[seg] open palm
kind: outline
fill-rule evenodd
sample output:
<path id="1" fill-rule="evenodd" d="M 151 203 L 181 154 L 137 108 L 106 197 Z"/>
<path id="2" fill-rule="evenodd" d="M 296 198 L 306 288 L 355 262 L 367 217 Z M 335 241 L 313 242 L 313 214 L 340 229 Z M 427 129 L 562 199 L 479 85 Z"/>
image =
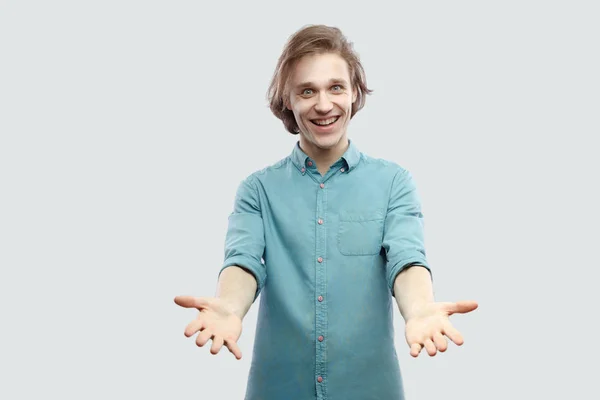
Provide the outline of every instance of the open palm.
<path id="1" fill-rule="evenodd" d="M 456 313 L 467 313 L 475 310 L 479 305 L 473 301 L 462 301 L 454 303 L 446 302 L 441 302 L 433 303 L 429 306 L 421 310 L 406 321 L 405 332 L 406 340 L 410 348 L 410 355 L 416 358 L 424 347 L 430 356 L 434 356 L 438 351 L 443 352 L 447 350 L 448 344 L 446 337 L 459 346 L 463 344 L 464 340 L 459 331 L 450 324 L 449 316 Z"/>
<path id="2" fill-rule="evenodd" d="M 217 354 L 224 344 L 229 350 L 238 360 L 242 358 L 242 353 L 237 343 L 242 331 L 242 322 L 240 318 L 229 310 L 221 299 L 212 297 L 177 296 L 174 300 L 176 304 L 185 308 L 194 308 L 200 310 L 195 320 L 189 323 L 184 331 L 185 337 L 190 337 L 199 332 L 196 340 L 196 344 L 201 347 L 205 345 L 212 338 L 211 354 Z"/>

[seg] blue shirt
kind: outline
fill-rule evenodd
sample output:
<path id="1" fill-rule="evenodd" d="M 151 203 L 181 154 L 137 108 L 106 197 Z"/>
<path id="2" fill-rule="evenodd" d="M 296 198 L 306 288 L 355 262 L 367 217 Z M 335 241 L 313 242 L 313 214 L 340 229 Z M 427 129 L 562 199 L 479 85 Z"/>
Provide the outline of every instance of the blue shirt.
<path id="1" fill-rule="evenodd" d="M 257 280 L 256 300 L 261 293 L 253 354 L 246 392 L 246 400 L 395 400 L 404 398 L 401 374 L 394 344 L 393 311 L 395 305 L 393 284 L 396 276 L 405 267 L 416 264 L 429 268 L 424 248 L 423 215 L 415 184 L 409 172 L 395 163 L 365 155 L 350 140 L 348 150 L 323 176 L 317 171 L 315 162 L 304 153 L 297 143 L 288 157 L 249 176 L 239 185 L 225 240 L 225 260 L 221 270 L 233 265 L 247 269 Z"/>

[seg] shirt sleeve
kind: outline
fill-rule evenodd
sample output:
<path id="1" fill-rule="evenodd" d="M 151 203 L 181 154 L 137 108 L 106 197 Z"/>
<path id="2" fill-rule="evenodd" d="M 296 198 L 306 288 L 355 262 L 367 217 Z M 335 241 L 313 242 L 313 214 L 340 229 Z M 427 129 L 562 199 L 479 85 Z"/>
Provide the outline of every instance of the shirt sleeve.
<path id="1" fill-rule="evenodd" d="M 386 275 L 392 296 L 394 296 L 394 282 L 397 276 L 403 269 L 412 265 L 420 265 L 426 268 L 431 273 L 430 267 L 426 258 L 426 253 L 424 243 L 424 223 L 420 200 L 414 181 L 409 171 L 402 169 L 394 176 L 391 188 L 389 203 L 384 225 L 383 247 L 386 254 Z"/>
<path id="2" fill-rule="evenodd" d="M 228 225 L 225 242 L 224 261 L 219 274 L 226 268 L 230 266 L 239 266 L 253 274 L 257 282 L 257 289 L 254 299 L 255 301 L 265 284 L 266 278 L 266 267 L 262 261 L 265 249 L 264 228 L 258 192 L 253 177 L 248 177 L 238 187 L 235 198 L 233 210 L 228 219 Z"/>

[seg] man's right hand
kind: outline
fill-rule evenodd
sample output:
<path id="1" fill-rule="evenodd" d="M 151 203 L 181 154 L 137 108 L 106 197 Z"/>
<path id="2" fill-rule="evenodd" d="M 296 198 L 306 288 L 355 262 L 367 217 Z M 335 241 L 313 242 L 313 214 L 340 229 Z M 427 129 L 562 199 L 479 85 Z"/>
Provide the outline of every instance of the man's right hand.
<path id="1" fill-rule="evenodd" d="M 236 314 L 229 310 L 223 299 L 212 297 L 176 296 L 174 302 L 180 306 L 186 308 L 194 308 L 199 310 L 197 318 L 188 325 L 184 331 L 185 337 L 190 337 L 199 332 L 195 343 L 200 347 L 204 346 L 212 338 L 211 354 L 217 354 L 224 344 L 238 360 L 243 356 L 237 342 L 242 332 L 242 321 Z"/>

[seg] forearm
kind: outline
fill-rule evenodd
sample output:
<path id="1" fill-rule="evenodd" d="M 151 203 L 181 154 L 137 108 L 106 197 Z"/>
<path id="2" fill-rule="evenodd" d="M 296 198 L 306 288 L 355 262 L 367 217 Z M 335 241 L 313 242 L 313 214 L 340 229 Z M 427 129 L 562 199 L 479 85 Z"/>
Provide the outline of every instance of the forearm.
<path id="1" fill-rule="evenodd" d="M 216 297 L 222 299 L 227 305 L 229 309 L 242 320 L 253 303 L 257 288 L 257 282 L 253 275 L 242 268 L 237 266 L 232 266 L 223 270 L 220 275 L 217 287 Z"/>
<path id="2" fill-rule="evenodd" d="M 394 294 L 399 310 L 405 321 L 409 319 L 419 312 L 424 307 L 434 302 L 434 298 L 432 284 L 431 276 L 428 270 L 421 266 L 416 265 L 403 270 L 396 278 L 394 282 Z"/>

